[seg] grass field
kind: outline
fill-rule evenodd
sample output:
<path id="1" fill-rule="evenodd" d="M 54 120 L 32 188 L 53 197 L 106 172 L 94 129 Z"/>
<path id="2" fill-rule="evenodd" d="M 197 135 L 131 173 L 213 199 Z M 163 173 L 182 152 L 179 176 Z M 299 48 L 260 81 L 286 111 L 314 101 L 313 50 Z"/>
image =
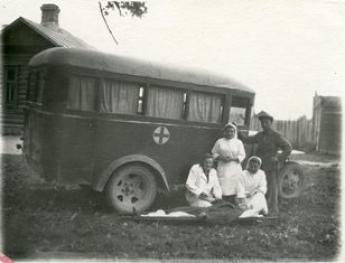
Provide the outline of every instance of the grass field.
<path id="1" fill-rule="evenodd" d="M 274 225 L 259 224 L 251 225 L 194 225 L 139 222 L 124 220 L 105 205 L 103 195 L 86 189 L 54 189 L 32 178 L 23 163 L 22 155 L 7 155 L 2 155 L 3 165 L 3 251 L 13 259 L 60 258 L 134 259 L 139 258 L 168 259 L 184 258 L 223 259 L 239 260 L 244 259 L 310 261 L 327 261 L 334 260 L 337 254 L 340 234 L 338 205 L 340 201 L 340 172 L 338 167 L 304 166 L 307 179 L 307 187 L 302 196 L 296 199 L 280 200 L 280 220 Z M 184 201 L 180 192 L 175 194 L 161 196 L 155 208 L 165 208 L 183 205 Z M 318 159 L 323 160 L 322 156 L 315 155 Z M 316 158 L 303 156 L 309 160 Z"/>

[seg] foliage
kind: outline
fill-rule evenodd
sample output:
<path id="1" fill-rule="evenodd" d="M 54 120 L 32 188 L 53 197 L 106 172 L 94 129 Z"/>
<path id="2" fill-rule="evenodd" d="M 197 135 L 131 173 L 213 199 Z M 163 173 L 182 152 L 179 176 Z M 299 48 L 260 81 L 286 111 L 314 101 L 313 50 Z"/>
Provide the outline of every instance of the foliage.
<path id="1" fill-rule="evenodd" d="M 121 2 L 117 1 L 98 1 L 100 13 L 105 24 L 105 25 L 115 44 L 119 44 L 113 33 L 111 27 L 110 27 L 106 18 L 109 14 L 109 11 L 118 10 L 120 16 L 131 14 L 132 14 L 132 17 L 137 17 L 141 18 L 147 11 L 147 8 L 145 2 L 131 1 L 123 2 L 122 0 Z"/>
<path id="2" fill-rule="evenodd" d="M 120 16 L 131 14 L 132 16 L 141 18 L 146 12 L 147 14 L 147 7 L 145 2 L 133 1 L 106 1 L 106 3 L 103 7 L 103 11 L 105 15 L 109 15 L 109 11 L 112 10 L 118 10 Z"/>

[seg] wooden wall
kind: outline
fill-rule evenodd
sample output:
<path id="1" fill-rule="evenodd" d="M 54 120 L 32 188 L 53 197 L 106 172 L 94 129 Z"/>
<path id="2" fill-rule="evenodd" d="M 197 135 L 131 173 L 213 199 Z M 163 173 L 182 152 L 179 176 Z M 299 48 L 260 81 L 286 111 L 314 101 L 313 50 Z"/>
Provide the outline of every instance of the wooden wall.
<path id="1" fill-rule="evenodd" d="M 25 104 L 26 96 L 27 83 L 28 71 L 28 67 L 25 65 L 19 67 L 17 86 L 16 102 L 16 106 L 12 108 L 6 108 L 4 105 L 2 108 L 2 133 L 6 135 L 6 134 L 10 134 L 15 135 L 21 133 L 24 122 L 23 108 Z"/>
<path id="2" fill-rule="evenodd" d="M 341 129 L 342 131 L 342 107 L 340 97 L 330 96 L 318 96 L 317 93 L 314 97 L 314 107 L 313 111 L 314 117 L 314 135 L 316 139 L 316 147 L 317 151 L 324 153 L 333 154 L 340 154 L 342 145 L 341 140 L 342 134 Z"/>
<path id="3" fill-rule="evenodd" d="M 340 97 L 328 96 L 330 97 L 323 96 L 319 96 L 316 94 L 313 100 L 313 119 L 307 119 L 304 115 L 296 120 L 275 120 L 272 126 L 286 138 L 287 138 L 295 149 L 309 152 L 315 150 L 322 153 L 333 154 L 339 155 L 341 153 L 342 125 L 342 117 Z M 251 122 L 251 130 L 261 131 L 261 126 L 259 120 L 255 117 L 252 117 Z"/>
<path id="4" fill-rule="evenodd" d="M 2 83 L 1 96 L 1 114 L 2 120 L 1 124 L 2 128 L 2 134 L 20 135 L 22 131 L 24 121 L 23 108 L 25 104 L 27 88 L 28 68 L 28 63 L 33 56 L 43 50 L 54 46 L 53 45 L 26 25 L 20 22 L 17 22 L 2 33 L 3 51 L 3 68 L 1 69 L 2 81 L 5 80 L 5 67 L 17 67 L 18 71 L 17 77 L 16 102 L 14 105 L 6 105 L 4 102 L 4 94 L 6 91 L 6 83 Z"/>
<path id="5" fill-rule="evenodd" d="M 282 134 L 285 138 L 289 140 L 295 150 L 296 149 L 306 151 L 311 151 L 315 150 L 316 144 L 315 138 L 313 135 L 313 125 L 312 120 L 309 120 L 304 116 L 296 120 L 276 120 L 272 123 L 275 130 Z M 251 130 L 261 131 L 261 126 L 259 121 L 256 117 L 252 117 L 251 124 Z"/>
<path id="6" fill-rule="evenodd" d="M 341 151 L 342 142 L 341 144 L 341 130 L 342 118 L 341 113 L 333 112 L 322 112 L 322 119 L 320 133 L 320 138 L 318 142 L 318 151 L 325 153 L 334 154 L 339 154 Z"/>

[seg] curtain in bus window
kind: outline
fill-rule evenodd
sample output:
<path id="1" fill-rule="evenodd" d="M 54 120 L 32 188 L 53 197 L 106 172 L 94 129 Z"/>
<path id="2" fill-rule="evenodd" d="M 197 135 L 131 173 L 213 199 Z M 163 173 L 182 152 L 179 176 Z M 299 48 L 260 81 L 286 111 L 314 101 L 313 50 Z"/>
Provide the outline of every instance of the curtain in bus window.
<path id="1" fill-rule="evenodd" d="M 127 82 L 116 80 L 105 80 L 101 82 L 100 95 L 100 112 L 122 113 L 126 113 L 135 114 L 137 111 L 139 95 L 139 91 L 140 85 L 135 83 Z"/>
<path id="2" fill-rule="evenodd" d="M 95 101 L 96 89 L 96 79 L 92 78 L 74 76 L 70 78 L 69 87 L 68 97 L 67 108 L 72 109 L 86 111 L 95 111 L 96 105 Z"/>
<path id="3" fill-rule="evenodd" d="M 170 88 L 165 88 L 154 86 L 150 86 L 148 93 L 147 101 L 146 110 L 148 116 L 164 118 L 173 119 L 181 119 L 183 110 L 183 91 Z"/>
<path id="4" fill-rule="evenodd" d="M 41 72 L 39 75 L 37 86 L 36 102 L 42 103 L 43 93 L 44 88 L 45 84 L 45 72 Z"/>
<path id="5" fill-rule="evenodd" d="M 208 122 L 216 123 L 221 121 L 222 107 L 222 96 L 220 95 L 205 93 L 200 93 L 192 92 L 190 95 L 189 105 L 188 118 L 189 121 Z"/>
<path id="6" fill-rule="evenodd" d="M 27 100 L 29 101 L 33 101 L 34 99 L 34 92 L 36 80 L 36 73 L 33 71 L 31 71 L 29 75 L 28 83 L 28 87 Z"/>

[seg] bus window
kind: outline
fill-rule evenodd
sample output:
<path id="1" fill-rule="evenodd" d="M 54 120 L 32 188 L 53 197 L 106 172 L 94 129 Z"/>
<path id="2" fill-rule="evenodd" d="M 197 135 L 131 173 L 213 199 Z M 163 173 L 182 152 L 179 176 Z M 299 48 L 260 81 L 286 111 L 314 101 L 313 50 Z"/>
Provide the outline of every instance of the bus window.
<path id="1" fill-rule="evenodd" d="M 95 100 L 97 80 L 95 78 L 80 76 L 72 76 L 69 80 L 69 84 L 67 104 L 67 109 L 86 111 L 96 111 L 96 100 Z"/>
<path id="2" fill-rule="evenodd" d="M 43 92 L 45 84 L 45 73 L 43 72 L 39 72 L 37 81 L 36 86 L 36 92 L 37 92 L 36 96 L 36 100 L 38 103 L 42 103 L 43 96 Z"/>
<path id="3" fill-rule="evenodd" d="M 146 109 L 146 114 L 147 116 L 163 118 L 172 119 L 182 119 L 183 115 L 183 97 L 184 91 L 176 89 L 163 87 L 154 86 L 150 86 L 148 89 Z"/>
<path id="4" fill-rule="evenodd" d="M 144 91 L 145 91 L 143 86 L 142 85 L 139 89 L 139 95 L 138 104 L 138 108 L 137 113 L 139 114 L 143 114 L 144 112 Z"/>
<path id="5" fill-rule="evenodd" d="M 35 94 L 34 90 L 36 81 L 36 72 L 32 71 L 29 73 L 28 80 L 28 86 L 27 101 L 31 101 L 30 102 L 34 101 L 34 92 Z"/>
<path id="6" fill-rule="evenodd" d="M 249 99 L 233 96 L 232 99 L 231 108 L 230 106 L 229 122 L 234 122 L 238 125 L 245 125 L 246 121 L 246 113 L 249 101 L 247 100 Z"/>
<path id="7" fill-rule="evenodd" d="M 100 90 L 100 112 L 109 113 L 117 113 L 136 114 L 138 109 L 139 92 L 140 86 L 139 84 L 135 83 L 118 80 L 112 80 L 106 79 L 101 81 Z"/>
<path id="8" fill-rule="evenodd" d="M 236 107 L 231 107 L 230 112 L 229 118 L 229 122 L 234 122 L 238 125 L 244 125 L 245 123 L 245 118 L 246 108 Z"/>
<path id="9" fill-rule="evenodd" d="M 188 98 L 187 91 L 184 91 L 183 94 L 183 115 L 184 113 L 183 117 L 185 120 L 186 116 L 188 110 L 187 106 L 188 102 Z"/>
<path id="10" fill-rule="evenodd" d="M 29 90 L 28 88 L 27 100 L 31 102 L 36 102 L 40 103 L 42 102 L 42 98 L 43 90 L 45 83 L 45 72 L 43 71 L 33 71 L 29 73 L 28 80 Z"/>
<path id="11" fill-rule="evenodd" d="M 191 121 L 217 123 L 221 122 L 222 116 L 222 110 L 223 96 L 218 94 L 205 93 L 201 92 L 191 92 L 189 100 L 189 107 L 187 120 Z"/>

